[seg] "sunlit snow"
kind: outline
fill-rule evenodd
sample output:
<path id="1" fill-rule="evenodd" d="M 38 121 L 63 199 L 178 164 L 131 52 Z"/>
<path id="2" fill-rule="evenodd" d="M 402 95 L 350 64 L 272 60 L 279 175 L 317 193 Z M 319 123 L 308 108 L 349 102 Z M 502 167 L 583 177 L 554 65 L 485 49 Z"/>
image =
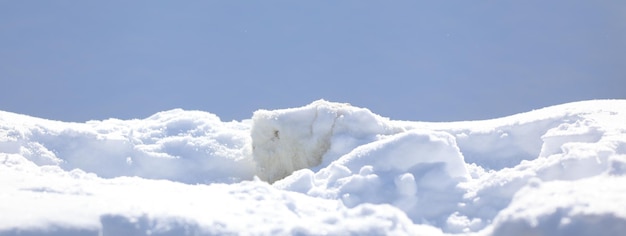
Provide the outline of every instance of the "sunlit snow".
<path id="1" fill-rule="evenodd" d="M 224 122 L 209 112 L 177 110 L 163 111 L 142 120 L 109 120 L 72 123 L 48 120 L 0 111 L 0 235 L 212 235 L 219 234 L 282 235 L 389 235 L 623 235 L 626 229 L 626 100 L 597 100 L 564 104 L 491 120 L 440 123 L 390 120 L 363 108 L 320 100 L 299 108 L 256 111 L 249 120 Z"/>

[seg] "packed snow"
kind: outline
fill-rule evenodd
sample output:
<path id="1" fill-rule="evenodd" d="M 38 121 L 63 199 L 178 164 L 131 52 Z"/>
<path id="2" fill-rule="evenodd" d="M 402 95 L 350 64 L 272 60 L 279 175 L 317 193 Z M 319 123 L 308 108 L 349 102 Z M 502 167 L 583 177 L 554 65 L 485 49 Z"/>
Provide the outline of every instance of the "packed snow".
<path id="1" fill-rule="evenodd" d="M 622 235 L 626 230 L 626 100 L 599 100 L 570 103 L 491 120 L 454 122 L 395 121 L 375 114 L 368 109 L 320 100 L 299 108 L 255 111 L 250 120 L 224 122 L 213 114 L 200 111 L 170 110 L 139 120 L 109 120 L 72 123 L 49 120 L 0 111 L 0 235 L 213 235 L 232 234 L 265 235 Z"/>

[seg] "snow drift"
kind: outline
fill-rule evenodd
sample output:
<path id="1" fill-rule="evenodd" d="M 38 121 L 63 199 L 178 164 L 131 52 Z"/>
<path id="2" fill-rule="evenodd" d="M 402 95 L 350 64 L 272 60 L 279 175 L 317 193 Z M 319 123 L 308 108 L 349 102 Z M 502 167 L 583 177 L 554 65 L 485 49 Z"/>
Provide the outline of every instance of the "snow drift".
<path id="1" fill-rule="evenodd" d="M 303 107 L 270 111 L 258 110 L 250 120 L 223 122 L 214 114 L 198 111 L 173 110 L 161 112 L 142 120 L 109 120 L 72 123 L 46 120 L 7 112 L 0 113 L 0 235 L 201 235 L 243 233 L 262 235 L 289 234 L 395 234 L 418 235 L 467 234 L 482 235 L 620 235 L 626 228 L 626 165 L 626 100 L 604 100 L 570 103 L 491 120 L 440 123 L 390 120 L 363 108 L 320 100 Z"/>

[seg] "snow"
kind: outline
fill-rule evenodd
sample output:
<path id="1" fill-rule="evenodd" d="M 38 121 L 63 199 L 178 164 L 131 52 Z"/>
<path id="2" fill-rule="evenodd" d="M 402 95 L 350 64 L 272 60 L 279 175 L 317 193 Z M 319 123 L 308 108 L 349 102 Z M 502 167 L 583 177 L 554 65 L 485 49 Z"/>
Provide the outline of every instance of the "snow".
<path id="1" fill-rule="evenodd" d="M 348 234 L 391 235 L 620 235 L 626 231 L 626 160 L 626 100 L 598 100 L 569 103 L 490 120 L 453 122 L 397 121 L 382 117 L 365 108 L 320 100 L 302 107 L 277 110 L 259 110 L 248 120 L 223 122 L 216 115 L 201 111 L 172 110 L 160 112 L 145 119 L 127 120 L 114 119 L 74 123 L 46 120 L 0 110 L 0 235 L 212 235 L 216 234 L 293 235 Z"/>

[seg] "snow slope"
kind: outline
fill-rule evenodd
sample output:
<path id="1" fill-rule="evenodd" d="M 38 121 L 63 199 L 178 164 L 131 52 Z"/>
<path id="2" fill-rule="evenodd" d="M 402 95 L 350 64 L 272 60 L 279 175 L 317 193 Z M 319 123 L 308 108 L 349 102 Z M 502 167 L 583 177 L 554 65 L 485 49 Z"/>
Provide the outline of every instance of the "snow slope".
<path id="1" fill-rule="evenodd" d="M 626 100 L 601 100 L 570 103 L 491 120 L 440 123 L 390 120 L 363 108 L 320 100 L 299 108 L 257 111 L 250 120 L 223 122 L 215 115 L 199 111 L 174 110 L 161 112 L 142 120 L 109 120 L 72 123 L 53 121 L 0 111 L 0 235 L 211 235 L 218 234 L 291 235 L 347 234 L 438 235 L 450 234 L 475 235 L 621 235 L 626 229 Z"/>

